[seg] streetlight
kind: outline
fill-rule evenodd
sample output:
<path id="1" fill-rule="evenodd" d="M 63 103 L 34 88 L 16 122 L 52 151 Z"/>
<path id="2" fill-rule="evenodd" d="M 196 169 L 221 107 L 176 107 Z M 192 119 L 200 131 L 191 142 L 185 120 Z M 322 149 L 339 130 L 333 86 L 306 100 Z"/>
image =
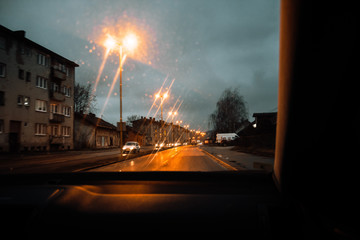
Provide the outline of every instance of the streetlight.
<path id="1" fill-rule="evenodd" d="M 161 107 L 161 121 L 163 121 L 163 105 L 162 107 L 163 103 L 164 99 L 165 99 L 169 96 L 167 92 L 166 92 L 163 94 L 161 94 L 160 92 L 155 95 L 155 99 L 161 98 L 160 109 Z"/>
<path id="2" fill-rule="evenodd" d="M 190 141 L 189 138 L 189 129 L 190 125 L 188 124 L 184 126 L 186 134 L 186 142 Z"/>
<path id="3" fill-rule="evenodd" d="M 169 117 L 171 117 L 171 130 L 170 128 L 171 132 L 172 142 L 174 142 L 174 136 L 173 121 L 174 118 L 177 114 L 177 112 L 169 111 L 171 112 L 168 112 Z"/>
<path id="4" fill-rule="evenodd" d="M 171 112 L 168 112 L 169 117 L 173 116 L 172 117 L 172 119 L 171 121 L 172 123 L 174 118 L 177 114 L 176 110 L 175 112 L 169 111 Z"/>
<path id="5" fill-rule="evenodd" d="M 123 62 L 125 62 L 126 57 L 126 53 L 123 58 L 123 49 L 124 47 L 127 51 L 131 52 L 136 48 L 138 44 L 137 38 L 134 34 L 131 34 L 127 35 L 120 41 L 109 35 L 108 36 L 104 43 L 105 47 L 107 47 L 108 51 L 111 50 L 116 49 L 117 46 L 119 49 L 119 68 L 120 82 L 119 84 L 120 88 L 119 93 L 120 91 L 120 150 L 122 153 L 123 137 L 123 129 L 122 108 L 122 68 Z"/>

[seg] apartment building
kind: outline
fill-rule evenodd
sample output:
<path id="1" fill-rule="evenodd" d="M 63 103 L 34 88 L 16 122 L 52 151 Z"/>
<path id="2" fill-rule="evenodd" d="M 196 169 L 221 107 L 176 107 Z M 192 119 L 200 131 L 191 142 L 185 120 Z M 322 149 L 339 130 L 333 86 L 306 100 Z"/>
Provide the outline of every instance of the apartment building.
<path id="1" fill-rule="evenodd" d="M 12 31 L 0 25 L 0 151 L 10 151 L 14 152 L 23 151 L 41 151 L 73 149 L 74 145 L 73 140 L 74 118 L 74 102 L 73 98 L 75 75 L 75 68 L 77 64 L 26 38 L 25 31 Z"/>

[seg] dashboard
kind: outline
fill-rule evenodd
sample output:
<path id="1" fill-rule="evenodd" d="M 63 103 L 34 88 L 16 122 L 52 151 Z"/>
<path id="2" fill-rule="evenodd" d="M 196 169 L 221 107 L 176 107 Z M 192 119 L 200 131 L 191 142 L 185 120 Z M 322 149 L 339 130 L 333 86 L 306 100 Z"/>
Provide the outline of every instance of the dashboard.
<path id="1" fill-rule="evenodd" d="M 259 171 L 240 172 L 167 172 L 109 173 L 79 173 L 31 175 L 17 175 L 1 176 L 1 183 L 11 183 L 0 186 L 0 207 L 3 219 L 7 219 L 4 229 L 12 233 L 36 236 L 55 232 L 60 235 L 77 234 L 83 235 L 106 234 L 124 232 L 202 232 L 206 233 L 217 232 L 231 233 L 240 232 L 244 235 L 268 238 L 272 235 L 282 233 L 274 224 L 274 220 L 281 221 L 278 214 L 273 214 L 275 208 L 284 209 L 283 201 L 273 182 L 271 174 Z"/>

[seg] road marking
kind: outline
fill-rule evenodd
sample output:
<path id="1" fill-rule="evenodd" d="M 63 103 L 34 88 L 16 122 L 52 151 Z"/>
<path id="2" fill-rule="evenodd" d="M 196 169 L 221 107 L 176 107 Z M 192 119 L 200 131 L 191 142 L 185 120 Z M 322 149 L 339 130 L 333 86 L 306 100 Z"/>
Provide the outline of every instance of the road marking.
<path id="1" fill-rule="evenodd" d="M 203 152 L 218 163 L 224 167 L 230 170 L 236 171 L 240 170 L 226 163 L 220 159 L 211 154 L 204 150 L 199 148 L 199 150 L 201 150 Z"/>

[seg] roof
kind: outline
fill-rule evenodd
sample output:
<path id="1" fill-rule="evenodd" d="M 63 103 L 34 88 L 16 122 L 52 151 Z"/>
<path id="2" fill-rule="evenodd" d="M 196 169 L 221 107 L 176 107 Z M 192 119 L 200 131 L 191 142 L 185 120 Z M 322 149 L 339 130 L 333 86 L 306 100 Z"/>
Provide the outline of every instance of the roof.
<path id="1" fill-rule="evenodd" d="M 276 116 L 277 114 L 277 112 L 265 112 L 263 113 L 253 113 L 253 117 L 269 117 Z"/>
<path id="2" fill-rule="evenodd" d="M 21 40 L 28 44 L 29 46 L 33 46 L 34 48 L 38 49 L 44 53 L 45 53 L 55 58 L 64 62 L 69 65 L 73 66 L 74 67 L 78 67 L 80 66 L 76 63 L 48 49 L 41 45 L 36 43 L 25 37 L 25 31 L 22 30 L 18 31 L 13 31 L 1 25 L 0 24 L 0 35 L 2 35 L 1 33 L 5 33 L 16 39 Z"/>
<path id="3" fill-rule="evenodd" d="M 108 129 L 117 130 L 117 127 L 110 123 L 105 121 L 102 119 L 95 116 L 96 115 L 91 113 L 89 114 L 75 113 L 75 118 L 86 121 L 87 122 L 96 127 L 99 127 Z"/>

